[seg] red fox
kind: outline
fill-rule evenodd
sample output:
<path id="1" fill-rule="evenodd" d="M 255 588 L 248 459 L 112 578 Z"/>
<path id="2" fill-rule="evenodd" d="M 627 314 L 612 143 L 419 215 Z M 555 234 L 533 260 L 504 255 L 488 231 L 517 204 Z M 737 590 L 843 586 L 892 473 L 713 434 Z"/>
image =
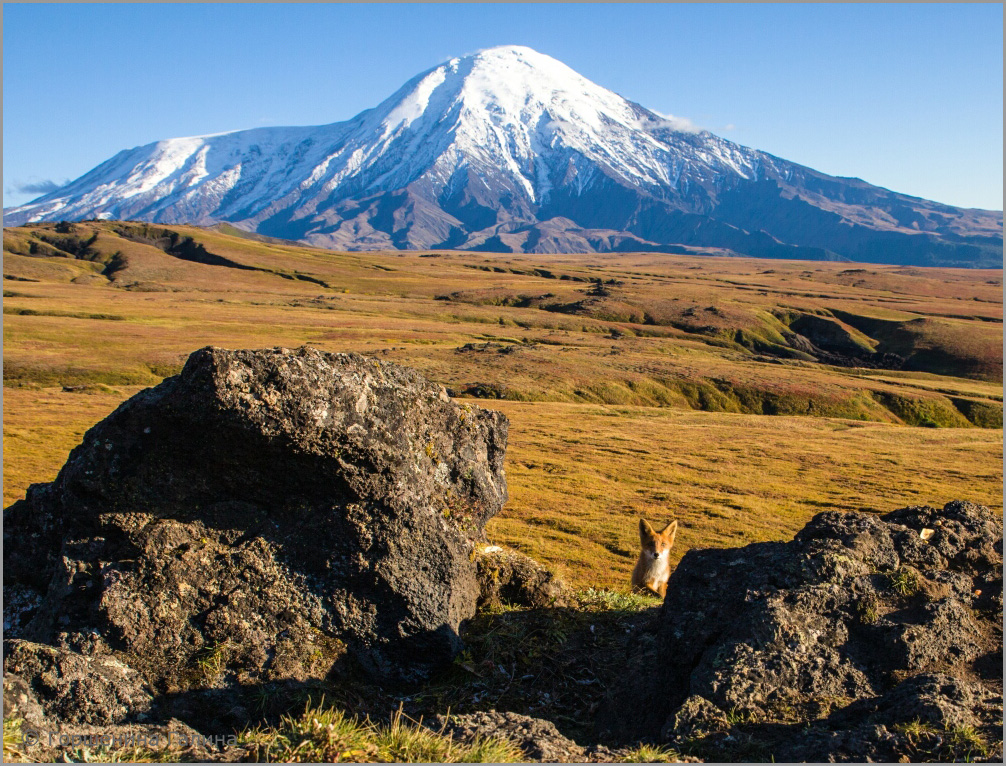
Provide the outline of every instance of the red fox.
<path id="1" fill-rule="evenodd" d="M 677 529 L 677 520 L 671 522 L 658 533 L 645 519 L 640 519 L 639 528 L 642 549 L 632 574 L 633 591 L 649 591 L 665 597 L 670 572 L 669 563 L 669 552 L 674 542 Z"/>

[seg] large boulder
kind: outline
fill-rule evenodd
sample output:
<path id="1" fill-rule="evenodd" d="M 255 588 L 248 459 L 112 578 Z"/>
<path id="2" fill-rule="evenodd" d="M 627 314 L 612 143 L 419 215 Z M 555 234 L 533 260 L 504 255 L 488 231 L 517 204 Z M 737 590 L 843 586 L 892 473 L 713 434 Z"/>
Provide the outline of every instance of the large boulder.
<path id="1" fill-rule="evenodd" d="M 411 370 L 353 354 L 331 354 L 310 348 L 231 351 L 206 347 L 192 354 L 180 374 L 131 398 L 87 433 L 52 484 L 33 485 L 25 498 L 4 510 L 4 586 L 17 608 L 5 619 L 19 637 L 89 656 L 108 655 L 140 672 L 155 695 L 182 695 L 188 690 L 323 679 L 347 652 L 380 681 L 415 682 L 451 660 L 459 647 L 459 623 L 474 614 L 479 591 L 473 559 L 486 520 L 499 511 L 507 496 L 503 465 L 508 423 L 502 414 L 450 401 L 445 391 Z"/>
<path id="2" fill-rule="evenodd" d="M 743 724 L 776 760 L 854 760 L 914 757 L 911 726 L 920 724 L 943 731 L 961 727 L 988 728 L 991 741 L 1003 708 L 985 704 L 1002 691 L 1002 519 L 982 506 L 956 500 L 942 508 L 912 507 L 884 515 L 828 512 L 817 515 L 790 543 L 759 543 L 736 549 L 688 551 L 671 577 L 658 629 L 639 640 L 627 663 L 626 682 L 612 692 L 598 724 L 616 739 L 649 736 L 679 747 L 697 747 L 708 757 L 731 760 L 729 745 L 742 740 Z"/>

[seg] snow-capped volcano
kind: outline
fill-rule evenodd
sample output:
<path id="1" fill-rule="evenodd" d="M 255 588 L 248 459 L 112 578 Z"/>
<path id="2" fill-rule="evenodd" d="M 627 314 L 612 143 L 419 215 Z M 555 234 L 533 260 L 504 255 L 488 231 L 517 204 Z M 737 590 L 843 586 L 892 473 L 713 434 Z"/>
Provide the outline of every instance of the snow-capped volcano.
<path id="1" fill-rule="evenodd" d="M 120 153 L 77 180 L 29 204 L 5 211 L 5 224 L 93 218 L 135 219 L 168 223 L 210 224 L 224 221 L 264 234 L 342 249 L 431 248 L 544 251 L 664 250 L 682 246 L 718 247 L 746 254 L 926 262 L 962 260 L 961 237 L 998 238 L 1000 264 L 1002 214 L 957 209 L 890 192 L 854 179 L 837 179 L 692 128 L 686 121 L 663 117 L 590 81 L 558 61 L 526 47 L 509 46 L 452 59 L 412 79 L 386 101 L 348 121 L 315 127 L 266 128 L 162 141 Z"/>

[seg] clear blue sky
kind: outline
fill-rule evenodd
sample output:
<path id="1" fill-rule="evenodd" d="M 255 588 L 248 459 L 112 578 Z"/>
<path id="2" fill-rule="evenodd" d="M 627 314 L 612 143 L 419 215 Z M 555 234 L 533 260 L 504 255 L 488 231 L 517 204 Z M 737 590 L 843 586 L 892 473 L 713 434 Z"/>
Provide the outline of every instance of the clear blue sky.
<path id="1" fill-rule="evenodd" d="M 650 108 L 686 118 L 726 138 L 836 175 L 855 176 L 894 190 L 960 206 L 1002 209 L 1003 169 L 1003 12 L 1000 4 L 673 4 L 442 4 L 4 4 L 4 207 L 31 200 L 45 184 L 75 178 L 120 150 L 160 139 L 271 125 L 314 125 L 344 120 L 380 102 L 412 76 L 450 57 L 497 45 L 524 44 L 559 59 L 592 80 Z"/>

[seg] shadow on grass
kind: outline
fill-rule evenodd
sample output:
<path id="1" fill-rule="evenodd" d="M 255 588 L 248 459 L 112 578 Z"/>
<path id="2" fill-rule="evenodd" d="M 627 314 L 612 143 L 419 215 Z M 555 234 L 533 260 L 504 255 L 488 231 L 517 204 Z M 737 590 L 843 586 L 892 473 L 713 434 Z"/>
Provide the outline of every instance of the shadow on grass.
<path id="1" fill-rule="evenodd" d="M 515 712 L 552 721 L 562 734 L 585 746 L 596 744 L 595 715 L 610 685 L 623 673 L 629 644 L 655 629 L 659 600 L 591 589 L 577 594 L 574 606 L 533 609 L 511 607 L 480 613 L 462 626 L 461 636 L 465 646 L 452 665 L 423 684 L 392 687 L 375 684 L 351 654 L 339 659 L 325 680 L 275 682 L 223 688 L 193 689 L 157 698 L 158 718 L 178 718 L 201 732 L 218 734 L 277 724 L 284 715 L 298 715 L 308 707 L 324 703 L 359 718 L 386 724 L 399 710 L 414 720 L 431 720 L 434 716 L 485 711 Z"/>

